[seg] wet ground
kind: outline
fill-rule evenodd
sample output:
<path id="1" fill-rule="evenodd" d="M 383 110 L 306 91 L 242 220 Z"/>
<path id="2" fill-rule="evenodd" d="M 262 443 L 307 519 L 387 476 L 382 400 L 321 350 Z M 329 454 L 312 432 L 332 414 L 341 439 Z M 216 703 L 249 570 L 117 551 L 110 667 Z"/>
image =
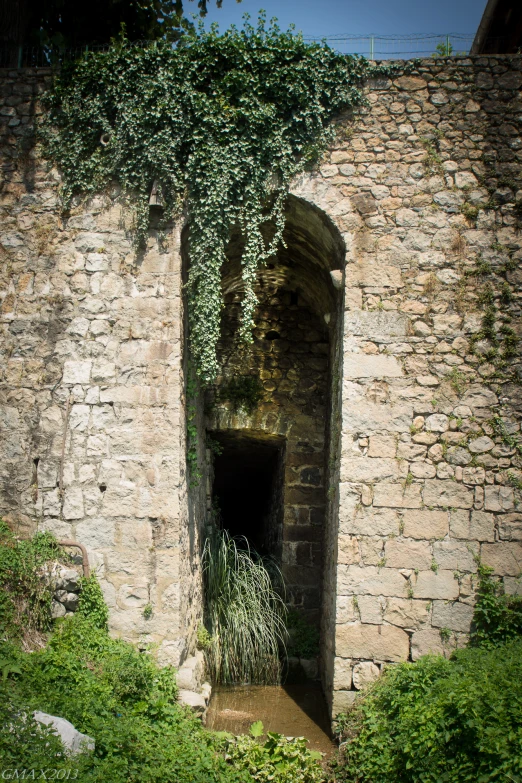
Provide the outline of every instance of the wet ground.
<path id="1" fill-rule="evenodd" d="M 331 738 L 327 709 L 320 686 L 314 683 L 299 685 L 271 686 L 223 686 L 214 688 L 207 716 L 207 728 L 219 731 L 226 731 L 236 734 L 248 733 L 251 724 L 258 720 L 262 720 L 265 731 L 272 731 L 288 736 L 305 736 L 309 741 L 308 748 L 320 751 L 330 756 L 335 748 Z"/>

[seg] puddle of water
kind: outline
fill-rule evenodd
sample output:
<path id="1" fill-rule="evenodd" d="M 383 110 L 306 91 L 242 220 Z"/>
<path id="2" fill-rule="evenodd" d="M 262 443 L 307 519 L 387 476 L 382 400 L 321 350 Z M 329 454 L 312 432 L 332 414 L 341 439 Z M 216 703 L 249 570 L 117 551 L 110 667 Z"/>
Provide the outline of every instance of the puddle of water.
<path id="1" fill-rule="evenodd" d="M 305 736 L 309 741 L 308 748 L 320 751 L 330 756 L 334 750 L 326 706 L 320 686 L 314 683 L 299 685 L 271 686 L 219 686 L 214 688 L 207 716 L 207 728 L 218 731 L 227 731 L 234 734 L 248 733 L 251 724 L 258 720 L 262 720 L 265 732 L 272 731 L 288 736 Z"/>

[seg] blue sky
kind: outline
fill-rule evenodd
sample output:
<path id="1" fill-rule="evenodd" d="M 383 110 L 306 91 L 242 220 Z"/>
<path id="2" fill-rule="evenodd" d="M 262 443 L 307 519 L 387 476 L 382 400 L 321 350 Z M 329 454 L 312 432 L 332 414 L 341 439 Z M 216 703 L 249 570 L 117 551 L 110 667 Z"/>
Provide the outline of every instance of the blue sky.
<path id="1" fill-rule="evenodd" d="M 244 0 L 239 4 L 232 0 L 223 0 L 223 8 L 217 9 L 214 0 L 209 0 L 209 12 L 205 23 L 218 22 L 222 33 L 231 23 L 242 26 L 242 15 L 247 11 L 255 21 L 260 8 L 265 8 L 269 20 L 273 15 L 278 18 L 280 27 L 286 29 L 291 22 L 306 36 L 324 36 L 344 34 L 371 34 L 460 33 L 474 34 L 476 30 L 487 0 Z M 196 2 L 185 2 L 185 8 L 188 13 L 196 9 Z"/>

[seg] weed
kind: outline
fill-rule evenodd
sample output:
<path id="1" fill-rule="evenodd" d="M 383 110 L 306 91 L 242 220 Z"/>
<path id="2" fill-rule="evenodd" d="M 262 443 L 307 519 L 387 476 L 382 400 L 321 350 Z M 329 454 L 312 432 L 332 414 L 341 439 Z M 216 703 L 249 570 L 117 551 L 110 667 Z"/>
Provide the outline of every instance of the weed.
<path id="1" fill-rule="evenodd" d="M 319 648 L 320 636 L 319 631 L 316 626 L 309 623 L 303 615 L 295 610 L 289 610 L 287 618 L 288 641 L 287 646 L 287 655 L 307 659 L 313 658 L 319 655 Z"/>
<path id="2" fill-rule="evenodd" d="M 426 282 L 423 288 L 423 295 L 431 299 L 440 288 L 440 284 L 436 277 L 433 273 L 430 273 Z"/>
<path id="3" fill-rule="evenodd" d="M 441 628 L 439 632 L 441 640 L 443 644 L 447 644 L 449 641 L 451 637 L 451 633 L 450 629 L 446 628 Z"/>
<path id="4" fill-rule="evenodd" d="M 256 376 L 246 375 L 244 376 L 236 376 L 231 379 L 220 388 L 218 395 L 220 400 L 225 401 L 229 401 L 236 412 L 241 410 L 251 415 L 259 404 L 262 399 L 264 390 L 261 380 Z"/>
<path id="5" fill-rule="evenodd" d="M 213 682 L 226 684 L 239 683 L 276 684 L 280 677 L 279 648 L 286 643 L 286 608 L 281 594 L 282 578 L 274 562 L 265 562 L 249 548 L 246 539 L 236 541 L 225 532 L 211 527 L 203 550 L 203 572 L 205 611 L 205 625 L 212 639 L 212 643 L 205 653 L 207 668 Z"/>
<path id="6" fill-rule="evenodd" d="M 519 491 L 522 491 L 522 480 L 511 471 L 507 471 L 506 475 L 508 483 L 514 488 Z"/>
<path id="7" fill-rule="evenodd" d="M 469 222 L 476 225 L 480 210 L 484 207 L 480 204 L 472 204 L 468 201 L 464 201 L 460 207 L 460 211 Z"/>
<path id="8" fill-rule="evenodd" d="M 461 396 L 465 389 L 466 385 L 466 377 L 457 367 L 453 367 L 451 371 L 447 376 L 453 389 L 458 396 Z"/>
<path id="9" fill-rule="evenodd" d="M 153 613 L 153 608 L 151 604 L 147 603 L 142 612 L 143 617 L 147 620 L 151 618 Z"/>
<path id="10" fill-rule="evenodd" d="M 522 597 L 505 595 L 503 582 L 492 578 L 493 569 L 483 564 L 479 557 L 475 557 L 478 568 L 478 585 L 473 620 L 471 639 L 471 645 L 491 648 L 522 636 Z"/>
<path id="11" fill-rule="evenodd" d="M 424 165 L 425 169 L 428 174 L 443 174 L 444 172 L 442 159 L 440 155 L 439 142 L 439 137 L 432 140 L 426 137 L 421 137 L 420 141 L 426 152 L 426 155 L 424 159 Z"/>
<path id="12" fill-rule="evenodd" d="M 507 644 L 499 650 L 470 649 L 456 650 L 448 661 L 443 656 L 425 655 L 415 663 L 403 663 L 389 668 L 358 702 L 355 709 L 337 719 L 341 730 L 339 755 L 334 762 L 335 783 L 361 782 L 400 783 L 438 783 L 475 783 L 481 780 L 519 780 L 520 766 L 519 728 L 522 723 L 522 647 L 520 641 Z M 448 629 L 441 629 L 441 638 L 450 636 Z"/>
<path id="13" fill-rule="evenodd" d="M 431 563 L 430 568 L 434 573 L 438 573 L 438 567 L 439 569 L 438 563 L 434 560 L 436 559 L 432 559 Z"/>

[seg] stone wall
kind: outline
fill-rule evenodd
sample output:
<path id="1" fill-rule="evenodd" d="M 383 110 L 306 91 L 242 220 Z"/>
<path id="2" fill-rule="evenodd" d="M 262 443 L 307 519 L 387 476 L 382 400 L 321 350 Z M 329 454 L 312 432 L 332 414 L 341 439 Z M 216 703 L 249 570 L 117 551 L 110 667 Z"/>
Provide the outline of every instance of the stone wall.
<path id="1" fill-rule="evenodd" d="M 199 555 L 194 521 L 189 518 L 185 479 L 185 424 L 182 412 L 183 374 L 181 365 L 183 332 L 179 230 L 172 230 L 168 246 L 161 245 L 152 231 L 145 254 L 136 258 L 128 228 L 130 220 L 115 191 L 75 206 L 66 220 L 61 217 L 58 200 L 59 176 L 35 153 L 28 130 L 39 111 L 37 98 L 48 77 L 42 71 L 6 72 L 2 81 L 2 149 L 4 178 L 1 197 L 2 247 L 1 478 L 0 512 L 23 530 L 48 529 L 62 539 L 77 539 L 87 547 L 91 566 L 98 569 L 114 632 L 143 643 L 158 642 L 160 658 L 177 664 L 184 654 L 190 627 L 196 623 L 191 607 L 196 582 L 191 579 Z M 150 603 L 152 617 L 142 611 Z"/>
<path id="2" fill-rule="evenodd" d="M 295 182 L 289 226 L 299 262 L 286 279 L 315 294 L 314 313 L 329 317 L 330 372 L 326 420 L 323 624 L 323 677 L 334 714 L 350 704 L 357 689 L 377 675 L 384 664 L 411 659 L 430 651 L 446 654 L 466 641 L 472 615 L 476 580 L 476 553 L 502 578 L 507 592 L 518 592 L 522 560 L 522 514 L 518 513 L 522 472 L 518 444 L 521 406 L 519 353 L 520 313 L 521 100 L 522 65 L 520 56 L 420 61 L 413 71 L 367 85 L 368 106 L 355 121 L 342 120 L 336 142 L 319 169 Z M 92 565 L 99 566 L 114 631 L 139 641 L 158 641 L 164 658 L 177 663 L 189 650 L 200 612 L 198 535 L 205 507 L 201 488 L 190 492 L 186 481 L 180 227 L 174 225 L 166 248 L 152 232 L 145 257 L 136 259 L 125 224 L 130 220 L 115 191 L 77 206 L 65 221 L 58 209 L 59 176 L 41 160 L 28 133 L 47 74 L 28 71 L 3 73 L 0 114 L 3 175 L 1 198 L 2 241 L 1 513 L 26 532 L 38 526 L 87 544 Z M 199 427 L 261 430 L 287 438 L 297 418 L 268 410 L 248 418 L 223 410 Z M 344 322 L 332 284 L 344 284 Z M 151 619 L 142 617 L 147 602 L 154 606 Z"/>
<path id="3" fill-rule="evenodd" d="M 322 665 L 327 677 L 333 668 L 333 713 L 347 707 L 364 683 L 376 677 L 384 664 L 415 659 L 428 652 L 447 654 L 467 640 L 473 612 L 477 554 L 503 579 L 507 593 L 521 592 L 522 515 L 518 513 L 522 461 L 517 446 L 522 398 L 520 392 L 520 264 L 522 257 L 519 224 L 521 200 L 521 58 L 464 59 L 422 62 L 413 74 L 400 74 L 369 86 L 368 108 L 352 127 L 346 122 L 319 173 L 304 178 L 293 193 L 318 205 L 334 219 L 346 242 L 342 433 L 338 535 L 325 555 L 337 563 L 335 659 Z"/>

